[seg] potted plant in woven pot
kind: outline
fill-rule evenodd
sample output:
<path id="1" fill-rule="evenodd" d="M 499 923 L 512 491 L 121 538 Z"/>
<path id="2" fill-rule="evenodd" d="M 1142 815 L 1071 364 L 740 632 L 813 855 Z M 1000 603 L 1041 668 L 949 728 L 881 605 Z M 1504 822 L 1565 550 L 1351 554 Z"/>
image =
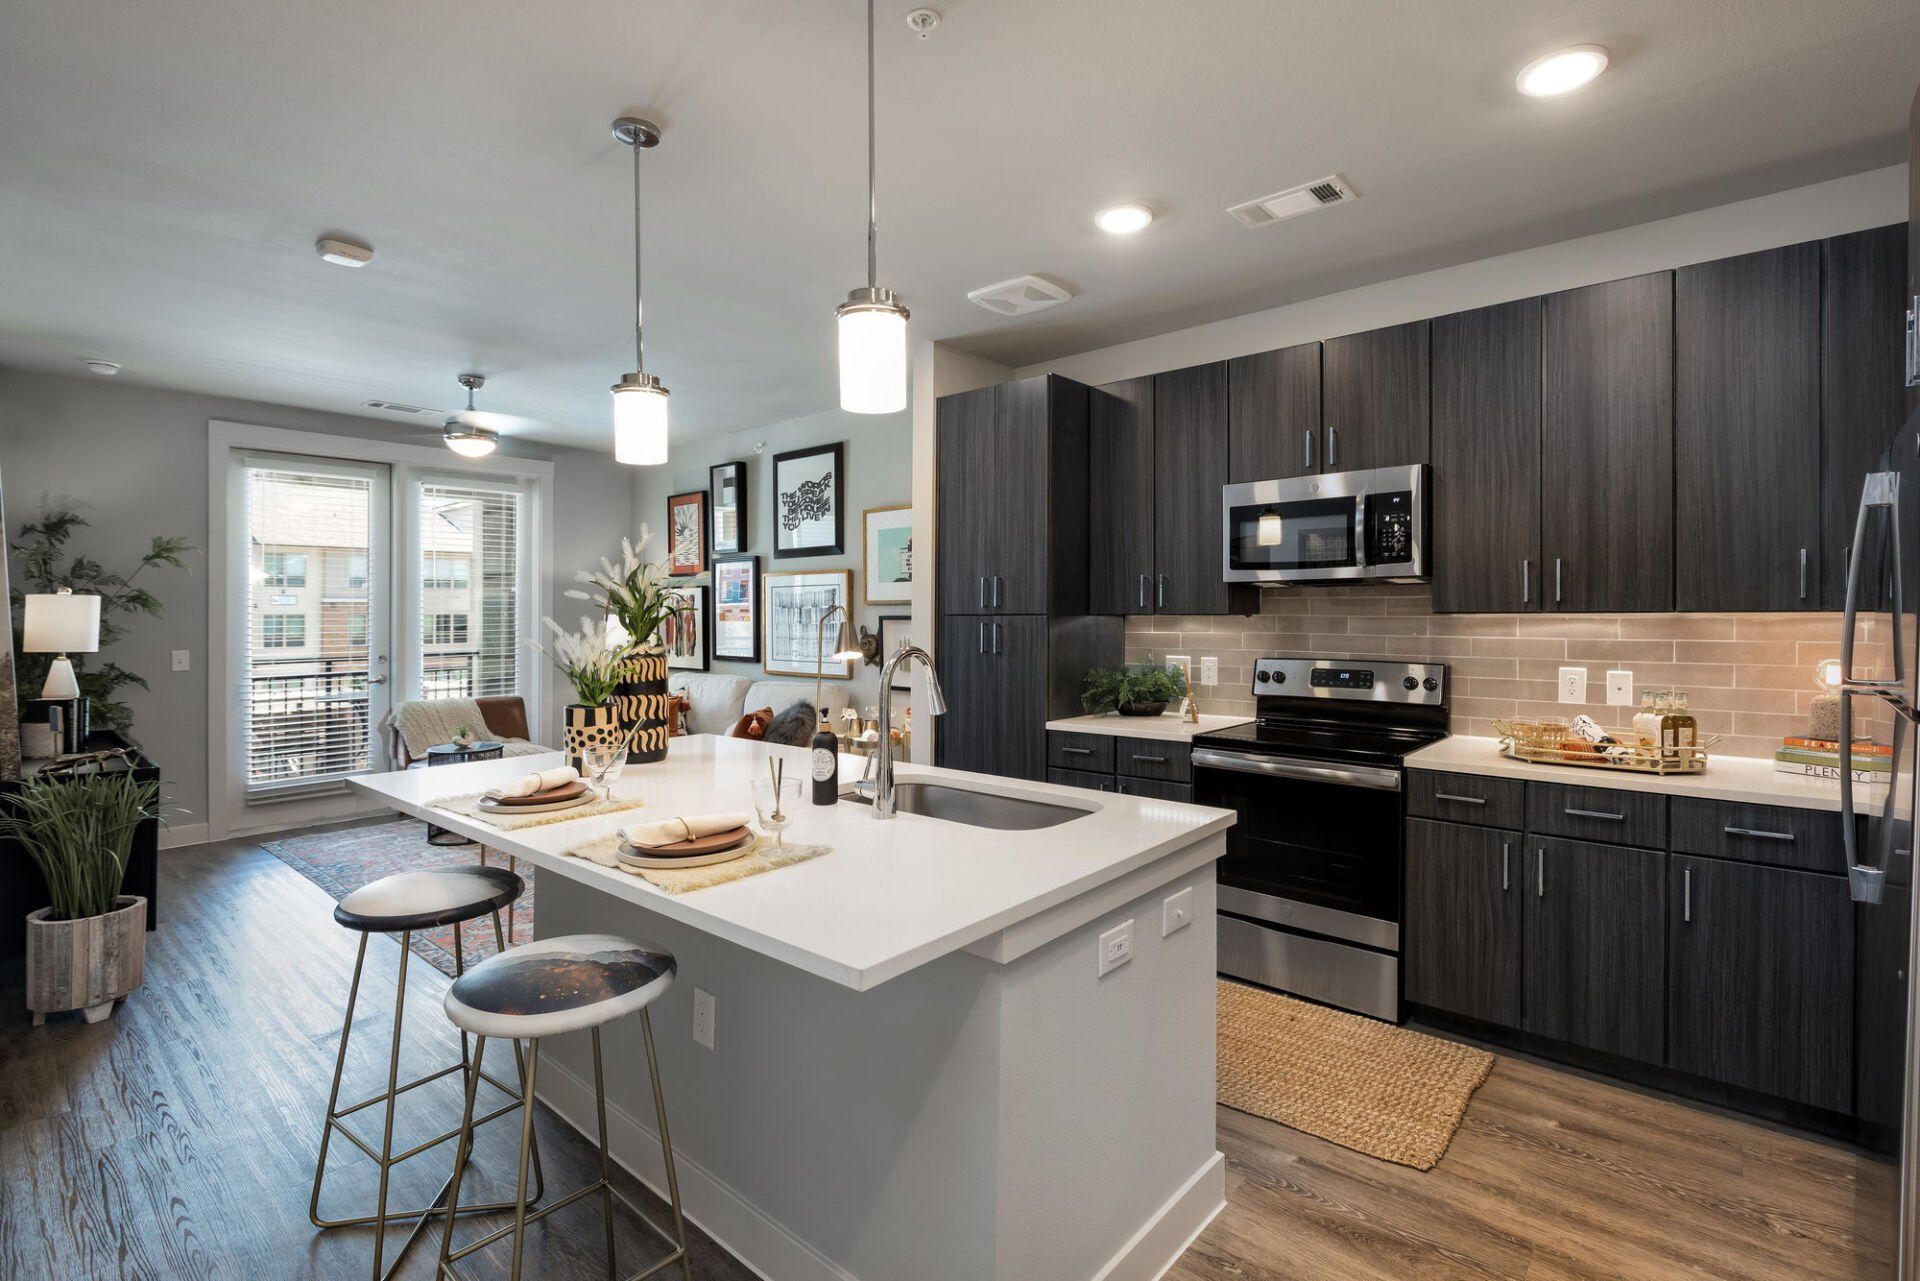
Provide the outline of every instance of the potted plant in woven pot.
<path id="1" fill-rule="evenodd" d="M 1091 669 L 1084 678 L 1082 700 L 1083 708 L 1090 713 L 1116 712 L 1124 716 L 1157 716 L 1165 713 L 1168 703 L 1186 694 L 1185 680 L 1180 670 L 1149 665 L 1131 668 Z"/>
<path id="2" fill-rule="evenodd" d="M 24 783 L 0 817 L 0 835 L 16 840 L 35 861 L 48 887 L 51 904 L 29 913 L 26 919 L 26 1003 L 38 1026 L 48 1013 L 79 1009 L 88 1023 L 106 1018 L 119 1000 L 141 985 L 144 972 L 146 899 L 119 893 L 137 826 L 158 813 L 158 783 L 125 773 L 34 777 Z"/>
<path id="3" fill-rule="evenodd" d="M 619 564 L 603 556 L 599 572 L 583 570 L 576 575 L 583 588 L 569 590 L 568 596 L 593 603 L 627 635 L 628 647 L 622 658 L 619 684 L 614 692 L 614 706 L 624 733 L 631 734 L 628 762 L 641 763 L 664 759 L 668 746 L 667 658 L 658 636 L 661 627 L 682 605 L 681 594 L 669 585 L 666 561 L 646 561 L 641 556 L 652 535 L 643 524 L 638 543 L 623 537 Z"/>
<path id="4" fill-rule="evenodd" d="M 620 679 L 622 648 L 610 638 L 608 624 L 583 617 L 579 633 L 569 633 L 549 617 L 542 620 L 554 634 L 551 649 L 536 642 L 528 642 L 557 666 L 572 686 L 578 700 L 565 706 L 564 743 L 570 765 L 583 776 L 588 775 L 583 753 L 588 746 L 619 744 L 625 738 L 613 702 L 614 691 Z"/>

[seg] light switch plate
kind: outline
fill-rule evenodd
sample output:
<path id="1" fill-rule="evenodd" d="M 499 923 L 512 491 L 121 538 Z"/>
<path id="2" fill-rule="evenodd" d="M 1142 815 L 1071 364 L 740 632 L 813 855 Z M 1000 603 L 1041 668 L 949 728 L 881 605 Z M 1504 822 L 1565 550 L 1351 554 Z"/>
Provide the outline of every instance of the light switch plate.
<path id="1" fill-rule="evenodd" d="M 1587 670 L 1583 667 L 1564 666 L 1559 668 L 1558 685 L 1558 701 L 1562 703 L 1580 704 L 1586 702 L 1587 694 Z"/>
<path id="2" fill-rule="evenodd" d="M 1115 969 L 1131 960 L 1133 953 L 1133 936 L 1134 920 L 1129 919 L 1101 934 L 1099 938 L 1097 977 L 1103 977 Z"/>
<path id="3" fill-rule="evenodd" d="M 710 1050 L 714 1049 L 714 1041 L 716 1014 L 716 1003 L 713 995 L 695 986 L 693 1005 L 693 1038 L 696 1043 Z"/>
<path id="4" fill-rule="evenodd" d="M 171 671 L 176 672 L 186 672 L 190 670 L 190 651 L 183 649 L 171 651 Z"/>
<path id="5" fill-rule="evenodd" d="M 1194 890 L 1190 886 L 1166 897 L 1163 901 L 1163 938 L 1192 923 L 1194 904 Z"/>
<path id="6" fill-rule="evenodd" d="M 1631 670 L 1609 670 L 1606 675 L 1607 685 L 1607 704 L 1613 706 L 1630 706 L 1633 702 L 1633 679 Z"/>

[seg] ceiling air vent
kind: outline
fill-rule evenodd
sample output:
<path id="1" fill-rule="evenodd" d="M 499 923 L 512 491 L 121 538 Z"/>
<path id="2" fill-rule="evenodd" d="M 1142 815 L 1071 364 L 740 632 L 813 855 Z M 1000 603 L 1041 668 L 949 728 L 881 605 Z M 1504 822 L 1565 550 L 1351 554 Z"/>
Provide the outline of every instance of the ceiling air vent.
<path id="1" fill-rule="evenodd" d="M 1357 193 L 1338 175 L 1331 176 L 1231 207 L 1227 212 L 1247 227 L 1259 228 L 1335 205 L 1350 203 L 1358 198 Z"/>
<path id="2" fill-rule="evenodd" d="M 979 305 L 1002 316 L 1021 316 L 1047 309 L 1069 301 L 1072 295 L 1067 289 L 1036 275 L 1027 275 L 970 291 L 966 297 Z"/>
<path id="3" fill-rule="evenodd" d="M 417 416 L 440 417 L 443 411 L 435 409 L 377 399 L 371 399 L 363 402 L 366 408 L 383 411 Z"/>

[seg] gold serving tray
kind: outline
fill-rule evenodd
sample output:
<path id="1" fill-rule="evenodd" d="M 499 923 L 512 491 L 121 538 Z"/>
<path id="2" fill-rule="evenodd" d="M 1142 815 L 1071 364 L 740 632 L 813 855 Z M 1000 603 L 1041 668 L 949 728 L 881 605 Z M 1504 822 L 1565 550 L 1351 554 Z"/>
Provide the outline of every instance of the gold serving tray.
<path id="1" fill-rule="evenodd" d="M 1502 742 L 1501 756 L 1519 761 L 1661 775 L 1696 774 L 1706 771 L 1709 758 L 1707 749 L 1721 742 L 1719 735 L 1702 735 L 1694 747 L 1666 748 L 1638 745 L 1631 731 L 1606 731 L 1619 741 L 1612 755 L 1605 754 L 1597 744 L 1591 751 L 1572 750 L 1559 744 L 1545 745 L 1521 742 L 1517 739 L 1509 722 L 1496 720 L 1493 724 Z"/>

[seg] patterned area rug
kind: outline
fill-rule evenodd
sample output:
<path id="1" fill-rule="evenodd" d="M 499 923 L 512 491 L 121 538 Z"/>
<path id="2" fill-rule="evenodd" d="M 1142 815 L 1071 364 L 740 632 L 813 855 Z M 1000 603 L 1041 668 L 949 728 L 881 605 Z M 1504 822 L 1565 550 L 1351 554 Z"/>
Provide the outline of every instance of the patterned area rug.
<path id="1" fill-rule="evenodd" d="M 296 836 L 262 843 L 265 850 L 325 890 L 336 902 L 365 883 L 393 873 L 447 866 L 477 865 L 480 845 L 434 846 L 427 843 L 424 822 L 407 820 Z M 449 976 L 455 975 L 454 925 L 413 934 L 412 951 Z M 527 888 L 513 906 L 512 941 L 519 944 L 533 940 L 534 867 L 522 862 L 517 869 Z M 494 954 L 496 947 L 491 917 L 465 923 L 462 944 L 468 966 Z M 508 866 L 506 856 L 495 851 L 488 855 L 490 865 Z"/>
<path id="2" fill-rule="evenodd" d="M 1444 1155 L 1473 1095 L 1494 1067 L 1493 1054 L 1447 1040 L 1221 979 L 1218 983 L 1218 1100 L 1230 1108 L 1276 1121 L 1359 1152 L 1419 1170 L 1430 1170 Z"/>

